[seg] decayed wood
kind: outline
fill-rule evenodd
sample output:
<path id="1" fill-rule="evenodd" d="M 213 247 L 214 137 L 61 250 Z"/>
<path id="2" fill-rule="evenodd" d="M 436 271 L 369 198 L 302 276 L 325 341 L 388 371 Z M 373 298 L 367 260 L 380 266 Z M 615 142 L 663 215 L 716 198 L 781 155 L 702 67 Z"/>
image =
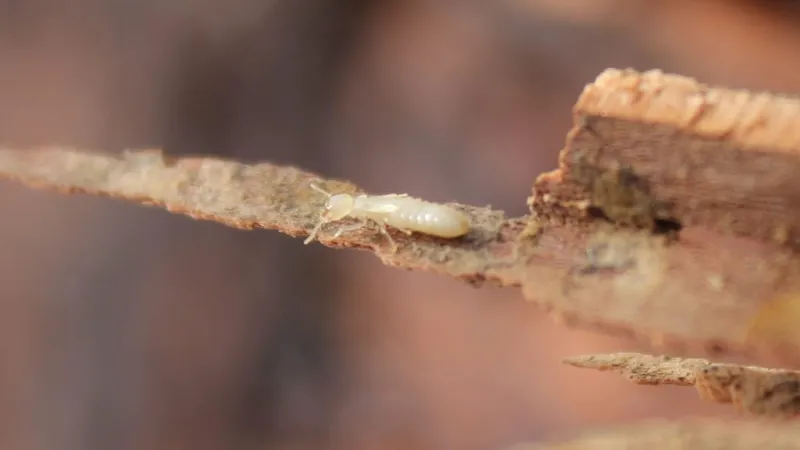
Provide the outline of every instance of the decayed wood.
<path id="1" fill-rule="evenodd" d="M 583 290 L 572 292 L 575 309 L 602 308 L 606 319 L 618 316 L 624 323 L 633 313 L 627 307 L 636 303 L 640 314 L 649 318 L 639 326 L 652 325 L 650 337 L 658 343 L 679 329 L 679 312 L 685 318 L 685 328 L 705 328 L 706 344 L 713 350 L 715 337 L 727 333 L 727 339 L 796 354 L 800 337 L 800 287 L 796 282 L 800 211 L 795 207 L 800 193 L 800 129 L 800 100 L 791 97 L 705 86 L 690 78 L 660 73 L 609 69 L 586 87 L 574 108 L 575 124 L 560 155 L 559 169 L 538 177 L 528 204 L 541 221 L 582 227 L 606 220 L 615 225 L 670 236 L 669 244 L 658 247 L 645 240 L 638 246 L 630 240 L 616 240 L 613 245 L 603 239 L 588 248 L 597 261 L 613 253 L 617 262 L 598 264 L 605 269 L 584 277 Z"/>
<path id="2" fill-rule="evenodd" d="M 540 176 L 535 185 L 533 208 L 545 215 L 550 213 L 548 205 L 555 203 L 559 207 L 575 205 L 565 211 L 574 218 L 585 218 L 587 207 L 594 207 L 616 222 L 651 228 L 658 221 L 674 221 L 686 227 L 697 227 L 720 234 L 734 234 L 796 245 L 800 243 L 800 210 L 797 206 L 800 193 L 800 120 L 800 100 L 786 96 L 709 87 L 689 78 L 652 71 L 643 73 L 608 69 L 583 91 L 574 109 L 577 125 L 570 133 L 568 144 L 561 155 L 559 170 Z"/>
<path id="3" fill-rule="evenodd" d="M 22 151 L 0 147 L 0 177 L 17 180 L 31 186 L 52 189 L 65 193 L 81 193 L 113 197 L 162 208 L 197 219 L 210 220 L 243 230 L 262 229 L 278 230 L 292 237 L 306 237 L 318 220 L 326 198 L 309 187 L 312 182 L 330 192 L 362 192 L 354 184 L 340 180 L 325 179 L 319 175 L 292 167 L 265 163 L 249 165 L 230 160 L 211 158 L 170 158 L 158 150 L 126 151 L 119 155 L 94 153 L 62 148 L 46 148 Z M 459 205 L 453 205 L 469 215 L 472 229 L 464 238 L 449 240 L 420 235 L 410 238 L 402 233 L 393 233 L 393 239 L 400 245 L 396 254 L 373 225 L 346 233 L 339 238 L 331 237 L 339 226 L 335 223 L 324 227 L 317 237 L 320 242 L 333 248 L 357 248 L 374 251 L 386 264 L 427 269 L 477 283 L 488 279 L 501 284 L 519 284 L 519 277 L 511 274 L 515 255 L 513 239 L 525 225 L 519 220 L 506 220 L 502 211 Z M 352 225 L 354 221 L 345 219 L 341 224 Z"/>
<path id="4" fill-rule="evenodd" d="M 592 355 L 583 355 L 563 359 L 564 363 L 575 367 L 617 372 L 633 383 L 645 385 L 653 385 L 668 384 L 682 386 L 693 386 L 696 382 L 696 372 L 700 369 L 710 366 L 711 362 L 705 359 L 689 358 L 676 358 L 668 356 L 655 356 L 636 353 L 613 353 L 615 354 Z"/>
<path id="5" fill-rule="evenodd" d="M 774 419 L 792 419 L 800 416 L 800 372 L 796 371 L 729 364 L 713 363 L 703 359 L 654 356 L 636 353 L 617 353 L 605 355 L 588 355 L 566 358 L 565 363 L 576 367 L 618 372 L 633 383 L 649 385 L 670 384 L 684 386 L 695 386 L 701 398 L 705 400 L 720 403 L 732 403 L 738 410 L 757 416 Z"/>
<path id="6" fill-rule="evenodd" d="M 337 224 L 326 226 L 318 236 L 322 245 L 372 250 L 386 265 L 427 270 L 477 283 L 487 280 L 504 286 L 521 286 L 525 297 L 566 323 L 644 339 L 675 355 L 719 355 L 726 352 L 748 355 L 761 365 L 800 366 L 800 341 L 792 314 L 799 315 L 800 266 L 794 250 L 794 213 L 789 210 L 794 194 L 794 182 L 775 161 L 794 162 L 797 142 L 787 125 L 797 105 L 780 97 L 756 96 L 757 116 L 739 108 L 738 119 L 725 120 L 728 103 L 739 105 L 744 94 L 703 87 L 679 77 L 608 71 L 587 87 L 576 106 L 577 125 L 568 135 L 559 170 L 539 177 L 529 200 L 533 215 L 507 219 L 501 211 L 453 204 L 470 216 L 472 231 L 463 238 L 449 240 L 414 234 L 392 233 L 399 247 L 395 254 L 373 225 L 333 238 Z M 243 229 L 275 229 L 291 236 L 306 236 L 318 219 L 325 198 L 308 187 L 313 179 L 329 191 L 360 192 L 356 184 L 328 179 L 296 168 L 207 158 L 167 159 L 159 151 L 133 151 L 114 156 L 59 148 L 26 151 L 0 148 L 0 176 L 34 186 L 122 198 Z M 720 216 L 733 217 L 730 227 L 722 226 Z M 774 177 L 764 181 L 765 166 Z M 686 94 L 697 88 L 705 94 Z"/>

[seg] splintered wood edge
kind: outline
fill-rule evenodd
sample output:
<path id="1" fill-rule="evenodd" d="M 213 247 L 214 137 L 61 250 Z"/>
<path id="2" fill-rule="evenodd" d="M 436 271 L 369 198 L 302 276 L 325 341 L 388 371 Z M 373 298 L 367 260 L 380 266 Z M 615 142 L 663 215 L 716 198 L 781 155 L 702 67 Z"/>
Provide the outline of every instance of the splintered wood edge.
<path id="1" fill-rule="evenodd" d="M 309 187 L 314 183 L 331 192 L 362 193 L 361 188 L 345 180 L 327 179 L 321 175 L 290 166 L 282 166 L 264 162 L 247 164 L 232 160 L 210 157 L 169 157 L 158 149 L 131 150 L 113 154 L 60 147 L 48 147 L 25 150 L 0 147 L 0 178 L 17 181 L 30 187 L 52 190 L 67 194 L 79 193 L 128 200 L 142 205 L 158 207 L 196 219 L 213 221 L 240 229 L 272 229 L 293 237 L 306 237 L 318 222 L 327 198 Z M 335 238 L 336 225 L 326 227 L 318 233 L 316 241 L 331 248 L 352 248 L 374 252 L 386 265 L 444 274 L 474 283 L 489 281 L 502 285 L 520 285 L 515 236 L 524 226 L 522 219 L 507 219 L 502 211 L 453 203 L 448 204 L 469 216 L 471 228 L 467 235 L 452 240 L 417 234 L 409 236 L 399 232 L 392 232 L 399 247 L 395 252 L 375 227 L 366 226 Z"/>
<path id="2" fill-rule="evenodd" d="M 732 403 L 739 410 L 753 415 L 772 418 L 795 418 L 800 416 L 800 372 L 789 370 L 710 362 L 704 359 L 658 356 L 635 353 L 614 353 L 616 354 L 587 355 L 565 358 L 564 363 L 575 367 L 617 372 L 633 383 L 649 385 L 669 384 L 685 386 L 694 385 L 703 400 L 719 403 Z"/>
<path id="3" fill-rule="evenodd" d="M 563 363 L 580 368 L 588 368 L 603 371 L 613 371 L 622 375 L 627 379 L 637 384 L 655 385 L 662 384 L 672 384 L 684 386 L 691 386 L 695 384 L 695 370 L 708 366 L 710 362 L 704 359 L 678 358 L 667 356 L 657 356 L 635 353 L 615 353 L 613 354 L 586 355 L 564 358 Z"/>
<path id="4" fill-rule="evenodd" d="M 742 146 L 751 148 L 766 147 L 786 151 L 800 151 L 800 98 L 785 95 L 712 87 L 685 76 L 666 74 L 659 70 L 652 70 L 641 73 L 633 70 L 607 69 L 597 77 L 595 81 L 585 87 L 574 108 L 576 113 L 668 125 L 708 138 L 725 138 Z"/>
<path id="5" fill-rule="evenodd" d="M 792 424 L 747 420 L 729 420 L 723 421 L 697 418 L 676 421 L 656 420 L 649 420 L 634 424 L 581 432 L 575 436 L 533 444 L 517 444 L 504 450 L 606 450 L 615 449 L 638 450 L 729 450 L 778 449 L 784 450 L 800 449 L 800 428 Z"/>

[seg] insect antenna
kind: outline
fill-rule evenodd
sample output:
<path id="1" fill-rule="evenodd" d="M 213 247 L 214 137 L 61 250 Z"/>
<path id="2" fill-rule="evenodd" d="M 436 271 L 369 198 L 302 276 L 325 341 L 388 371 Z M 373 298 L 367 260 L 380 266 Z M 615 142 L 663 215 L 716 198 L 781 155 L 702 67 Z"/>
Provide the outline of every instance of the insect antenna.
<path id="1" fill-rule="evenodd" d="M 329 198 L 333 195 L 332 194 L 326 191 L 313 182 L 312 181 L 309 185 L 310 188 L 324 195 Z"/>

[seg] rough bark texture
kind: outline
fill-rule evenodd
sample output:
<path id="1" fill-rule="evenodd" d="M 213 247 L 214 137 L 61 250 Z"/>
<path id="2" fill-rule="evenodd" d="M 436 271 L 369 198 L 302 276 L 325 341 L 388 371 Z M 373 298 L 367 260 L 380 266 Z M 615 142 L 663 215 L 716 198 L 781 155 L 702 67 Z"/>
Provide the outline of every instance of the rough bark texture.
<path id="1" fill-rule="evenodd" d="M 392 234 L 399 247 L 396 254 L 373 226 L 332 238 L 338 224 L 327 225 L 319 235 L 321 244 L 339 248 L 350 247 L 372 251 L 390 266 L 427 270 L 477 283 L 488 280 L 505 286 L 521 286 L 525 296 L 567 323 L 643 338 L 672 353 L 700 355 L 745 354 L 765 365 L 800 366 L 798 327 L 800 268 L 795 254 L 798 218 L 791 207 L 800 193 L 800 181 L 795 180 L 800 142 L 800 102 L 784 97 L 710 88 L 683 77 L 609 69 L 588 85 L 575 106 L 576 126 L 569 134 L 556 171 L 538 177 L 529 203 L 533 215 L 509 219 L 500 211 L 455 204 L 470 216 L 472 231 L 463 238 L 449 240 L 420 235 Z M 358 192 L 357 185 L 337 180 L 326 180 L 296 168 L 204 158 L 167 159 L 159 151 L 134 151 L 115 156 L 58 148 L 24 151 L 0 148 L 0 176 L 34 186 L 122 198 L 243 229 L 275 229 L 293 237 L 306 236 L 318 219 L 325 198 L 308 187 L 313 180 L 329 191 Z"/>
<path id="2" fill-rule="evenodd" d="M 800 100 L 786 96 L 709 87 L 687 78 L 654 71 L 642 73 L 609 69 L 585 88 L 574 109 L 576 125 L 570 132 L 557 170 L 538 177 L 529 204 L 539 220 L 577 229 L 591 229 L 606 219 L 616 231 L 587 245 L 590 270 L 579 270 L 581 289 L 572 289 L 569 301 L 577 311 L 592 309 L 609 322 L 636 323 L 655 342 L 682 344 L 672 339 L 679 336 L 699 338 L 710 355 L 732 343 L 763 349 L 786 364 L 797 366 L 800 311 L 796 253 L 798 241 L 796 204 L 800 191 L 800 182 L 795 175 L 800 167 Z M 635 240 L 617 238 L 621 228 L 643 230 L 651 237 Z M 662 245 L 652 235 L 665 235 Z"/>
<path id="3" fill-rule="evenodd" d="M 645 385 L 652 385 L 669 384 L 683 386 L 693 386 L 696 382 L 696 371 L 711 365 L 710 361 L 704 359 L 682 358 L 675 358 L 667 356 L 654 356 L 635 353 L 616 353 L 607 355 L 585 355 L 567 358 L 563 359 L 564 363 L 575 367 L 617 372 L 633 383 Z"/>
<path id="4" fill-rule="evenodd" d="M 794 98 L 709 87 L 690 79 L 654 71 L 643 73 L 609 70 L 586 88 L 574 108 L 579 125 L 570 133 L 569 144 L 561 156 L 561 168 L 557 171 L 540 177 L 536 184 L 535 205 L 546 205 L 545 198 L 569 205 L 586 201 L 614 221 L 643 226 L 658 226 L 658 221 L 677 222 L 686 227 L 701 227 L 714 233 L 742 235 L 796 246 L 800 241 L 797 229 L 800 217 L 795 207 L 800 195 L 800 181 L 796 176 L 800 163 L 800 101 Z M 585 217 L 580 208 L 568 208 L 567 212 L 577 217 Z"/>

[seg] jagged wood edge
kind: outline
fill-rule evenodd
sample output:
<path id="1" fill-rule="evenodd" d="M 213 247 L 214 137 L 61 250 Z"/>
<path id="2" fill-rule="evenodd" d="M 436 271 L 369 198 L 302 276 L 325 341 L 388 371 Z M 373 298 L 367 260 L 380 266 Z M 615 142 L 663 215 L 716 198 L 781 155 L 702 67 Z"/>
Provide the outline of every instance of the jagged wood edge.
<path id="1" fill-rule="evenodd" d="M 611 354 L 582 355 L 564 358 L 563 363 L 574 367 L 616 372 L 633 383 L 647 385 L 671 384 L 681 386 L 694 386 L 696 381 L 695 371 L 700 368 L 706 367 L 712 363 L 706 359 L 690 358 L 677 358 L 664 355 L 658 356 L 636 353 L 615 353 Z"/>
<path id="2" fill-rule="evenodd" d="M 721 138 L 736 144 L 753 149 L 767 148 L 785 152 L 800 152 L 800 129 L 795 126 L 800 115 L 800 97 L 713 86 L 701 83 L 692 78 L 655 70 L 640 72 L 630 69 L 607 69 L 598 76 L 594 82 L 587 85 L 575 105 L 575 110 L 588 115 L 599 115 L 635 121 L 673 126 L 704 138 Z"/>
<path id="3" fill-rule="evenodd" d="M 354 184 L 340 180 L 329 180 L 317 174 L 292 167 L 262 163 L 249 165 L 230 160 L 194 157 L 170 158 L 157 149 L 131 150 L 117 155 L 89 152 L 68 148 L 43 148 L 23 151 L 0 147 L 0 177 L 17 181 L 29 186 L 67 193 L 79 193 L 117 198 L 157 207 L 200 220 L 209 220 L 243 230 L 265 229 L 278 231 L 293 237 L 305 237 L 317 221 L 325 200 L 323 196 L 308 187 L 313 182 L 331 191 L 356 193 L 361 191 Z M 504 254 L 515 243 L 510 239 L 524 227 L 523 219 L 506 219 L 502 211 L 452 204 L 469 215 L 473 230 L 465 237 L 455 240 L 438 239 L 423 235 L 408 238 L 400 232 L 392 236 L 401 246 L 395 254 L 374 228 L 366 228 L 334 239 L 335 223 L 319 232 L 319 242 L 333 248 L 354 248 L 372 251 L 388 265 L 429 270 L 477 283 L 487 279 L 502 285 L 519 285 L 519 277 L 513 275 L 515 253 Z"/>
<path id="4" fill-rule="evenodd" d="M 612 354 L 584 355 L 566 358 L 561 361 L 574 367 L 616 372 L 633 383 L 647 385 L 669 384 L 683 386 L 694 386 L 703 400 L 719 403 L 732 403 L 738 410 L 757 416 L 774 419 L 793 419 L 800 416 L 800 372 L 795 371 L 725 363 L 713 363 L 705 359 L 691 358 L 677 358 L 664 355 L 659 356 L 637 353 L 614 353 Z"/>
<path id="5" fill-rule="evenodd" d="M 709 86 L 690 78 L 654 70 L 642 73 L 631 70 L 608 69 L 585 87 L 573 109 L 577 125 L 569 132 L 567 143 L 560 156 L 558 169 L 541 175 L 535 182 L 531 208 L 544 216 L 556 214 L 578 221 L 587 219 L 585 208 L 610 200 L 593 193 L 613 168 L 624 167 L 650 187 L 647 202 L 663 204 L 660 211 L 643 210 L 622 212 L 642 215 L 647 212 L 671 217 L 684 225 L 703 228 L 720 233 L 731 233 L 789 245 L 800 251 L 800 215 L 794 203 L 800 192 L 800 182 L 795 175 L 800 168 L 800 97 Z"/>

